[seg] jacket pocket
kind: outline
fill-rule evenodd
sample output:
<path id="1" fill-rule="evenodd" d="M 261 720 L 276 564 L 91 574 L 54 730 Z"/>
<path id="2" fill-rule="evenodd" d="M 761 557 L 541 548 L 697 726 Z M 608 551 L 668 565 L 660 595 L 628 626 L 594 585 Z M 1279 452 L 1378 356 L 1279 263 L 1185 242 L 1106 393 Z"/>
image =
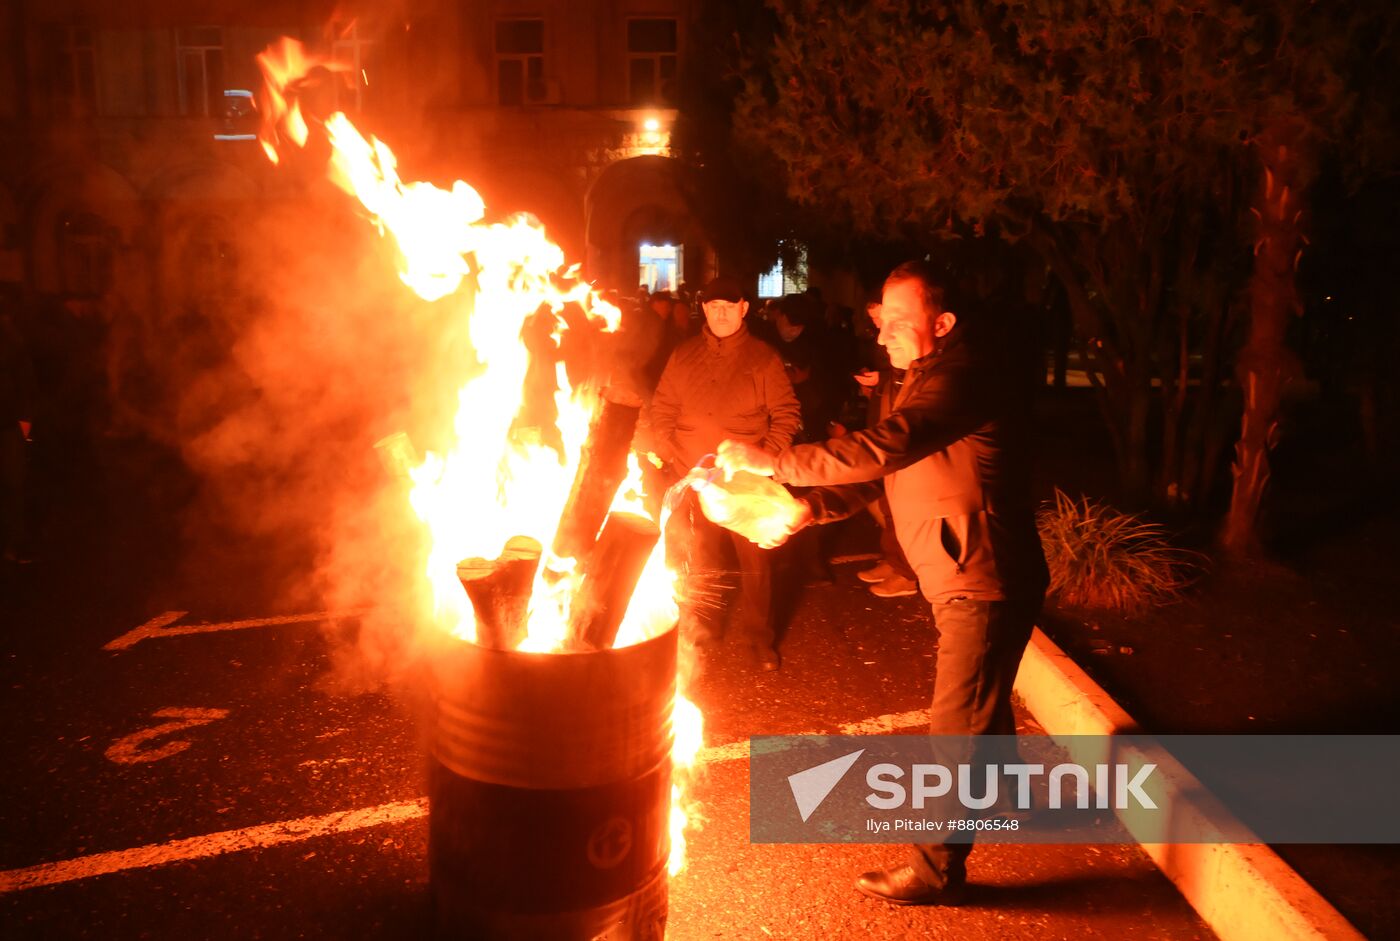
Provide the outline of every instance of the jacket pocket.
<path id="1" fill-rule="evenodd" d="M 968 558 L 969 544 L 969 517 L 963 516 L 953 516 L 939 519 L 939 543 L 944 552 L 953 563 L 955 574 L 962 575 Z"/>

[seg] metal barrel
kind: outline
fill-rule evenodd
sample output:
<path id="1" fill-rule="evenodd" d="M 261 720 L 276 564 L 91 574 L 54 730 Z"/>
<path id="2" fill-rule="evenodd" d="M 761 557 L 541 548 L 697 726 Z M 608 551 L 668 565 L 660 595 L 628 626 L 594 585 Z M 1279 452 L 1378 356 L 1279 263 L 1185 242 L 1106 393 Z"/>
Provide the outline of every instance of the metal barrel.
<path id="1" fill-rule="evenodd" d="M 575 653 L 522 653 L 455 641 L 434 661 L 436 721 L 429 777 L 429 866 L 437 925 L 441 937 L 565 941 L 663 941 L 667 914 L 672 715 L 676 686 L 676 630 L 628 647 Z"/>

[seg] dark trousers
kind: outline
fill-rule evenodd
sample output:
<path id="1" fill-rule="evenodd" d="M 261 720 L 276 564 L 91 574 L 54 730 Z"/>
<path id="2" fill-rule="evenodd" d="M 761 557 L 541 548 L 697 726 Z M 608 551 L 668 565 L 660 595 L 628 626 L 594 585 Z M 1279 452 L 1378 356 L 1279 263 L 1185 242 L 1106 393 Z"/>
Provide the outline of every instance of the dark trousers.
<path id="1" fill-rule="evenodd" d="M 1011 703 L 1012 684 L 1044 599 L 1038 595 L 1031 599 L 994 601 L 960 599 L 932 604 L 934 623 L 939 632 L 934 689 L 930 713 L 930 735 L 938 736 L 1015 735 L 1015 721 Z M 914 845 L 912 866 L 921 879 L 932 885 L 960 884 L 966 877 L 966 860 L 971 850 L 970 830 L 952 834 L 944 832 L 946 842 Z M 1009 757 L 982 752 L 971 755 L 974 766 L 980 761 L 1002 763 Z"/>
<path id="2" fill-rule="evenodd" d="M 726 591 L 738 585 L 737 607 L 729 624 L 744 640 L 757 646 L 772 647 L 774 640 L 772 609 L 772 554 L 739 535 L 719 526 L 706 519 L 694 499 L 686 501 L 692 508 L 685 595 L 682 605 L 682 624 L 701 636 L 717 633 L 715 627 L 706 623 L 718 612 Z M 726 549 L 732 552 L 734 563 L 728 561 Z"/>

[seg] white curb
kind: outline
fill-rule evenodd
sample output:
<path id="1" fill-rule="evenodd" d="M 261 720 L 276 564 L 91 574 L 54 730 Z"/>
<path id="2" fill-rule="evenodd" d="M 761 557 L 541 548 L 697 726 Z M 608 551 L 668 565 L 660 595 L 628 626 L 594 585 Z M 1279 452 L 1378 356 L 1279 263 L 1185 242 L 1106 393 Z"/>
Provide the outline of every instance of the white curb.
<path id="1" fill-rule="evenodd" d="M 1147 853 L 1222 941 L 1303 941 L 1365 941 L 1364 936 L 1265 844 L 1140 842 Z M 1020 666 L 1014 688 L 1046 732 L 1059 741 L 1068 736 L 1103 736 L 1140 731 L 1131 716 L 1040 630 L 1036 629 Z M 1150 757 L 1168 771 L 1162 793 L 1152 796 L 1174 822 L 1203 829 L 1220 828 L 1238 832 L 1239 824 L 1175 761 L 1160 751 Z M 1123 818 L 1124 825 L 1140 840 L 1149 835 L 1138 821 Z M 1142 761 L 1146 756 L 1129 754 L 1139 749 L 1120 749 L 1113 760 Z M 1100 761 L 1102 757 L 1073 754 L 1076 760 Z"/>

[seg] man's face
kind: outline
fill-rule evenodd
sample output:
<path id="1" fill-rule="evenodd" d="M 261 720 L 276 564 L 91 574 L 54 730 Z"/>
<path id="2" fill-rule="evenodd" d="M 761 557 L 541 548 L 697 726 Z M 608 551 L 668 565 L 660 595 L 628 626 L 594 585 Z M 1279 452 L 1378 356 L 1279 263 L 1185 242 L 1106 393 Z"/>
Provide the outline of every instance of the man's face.
<path id="1" fill-rule="evenodd" d="M 878 313 L 879 332 L 877 341 L 888 350 L 892 366 L 898 369 L 906 369 L 914 361 L 934 351 L 936 338 L 946 335 L 953 327 L 956 317 L 946 311 L 935 314 L 925 308 L 919 284 L 912 280 L 904 280 L 885 287 Z"/>
<path id="2" fill-rule="evenodd" d="M 924 307 L 919 285 L 910 279 L 884 287 L 880 312 L 878 342 L 887 349 L 893 366 L 904 370 L 915 360 L 932 351 L 934 337 L 930 316 Z"/>
<path id="3" fill-rule="evenodd" d="M 804 325 L 793 323 L 785 313 L 779 312 L 775 319 L 775 324 L 778 334 L 784 342 L 791 342 L 801 335 L 804 329 Z"/>
<path id="4" fill-rule="evenodd" d="M 748 302 L 742 299 L 736 302 L 721 300 L 713 300 L 703 304 L 703 308 L 709 330 L 718 338 L 725 338 L 735 333 L 740 327 L 748 309 Z"/>

